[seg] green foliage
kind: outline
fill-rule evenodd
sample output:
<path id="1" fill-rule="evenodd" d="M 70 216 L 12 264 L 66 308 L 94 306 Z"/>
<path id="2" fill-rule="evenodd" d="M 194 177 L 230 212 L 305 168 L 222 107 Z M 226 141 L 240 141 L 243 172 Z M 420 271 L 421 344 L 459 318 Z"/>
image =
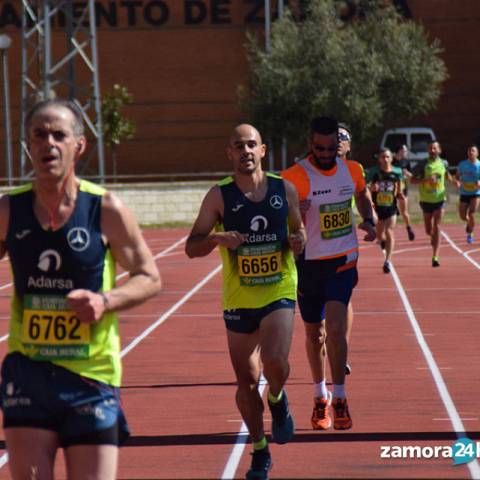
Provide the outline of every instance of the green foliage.
<path id="1" fill-rule="evenodd" d="M 284 136 L 293 143 L 303 142 L 311 118 L 321 114 L 332 115 L 352 126 L 359 142 L 372 138 L 390 120 L 428 113 L 436 107 L 447 72 L 444 62 L 440 57 L 442 51 L 437 40 L 430 42 L 422 26 L 401 17 L 392 6 L 386 6 L 382 0 L 360 0 L 362 16 L 346 21 L 341 20 L 339 12 L 342 2 L 331 0 L 311 0 L 305 18 L 299 21 L 289 9 L 283 18 L 272 25 L 271 51 L 266 53 L 252 34 L 248 36 L 247 52 L 250 69 L 250 78 L 248 86 L 239 87 L 241 105 L 253 123 L 267 136 L 274 139 Z"/>
<path id="2" fill-rule="evenodd" d="M 127 87 L 118 84 L 114 84 L 112 92 L 105 94 L 102 103 L 102 116 L 104 141 L 112 150 L 124 140 L 133 139 L 136 129 L 135 124 L 130 119 L 123 117 L 122 112 L 123 106 L 133 103 L 133 97 L 128 91 Z"/>

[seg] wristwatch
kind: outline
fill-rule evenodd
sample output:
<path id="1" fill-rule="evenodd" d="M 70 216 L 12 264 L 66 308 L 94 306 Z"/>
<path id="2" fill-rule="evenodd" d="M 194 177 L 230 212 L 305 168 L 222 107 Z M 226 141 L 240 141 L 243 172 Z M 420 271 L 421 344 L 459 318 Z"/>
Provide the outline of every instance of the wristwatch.
<path id="1" fill-rule="evenodd" d="M 368 218 L 364 218 L 362 223 L 368 223 L 374 227 L 375 227 L 376 224 L 374 220 L 372 220 L 374 219 L 370 217 Z"/>

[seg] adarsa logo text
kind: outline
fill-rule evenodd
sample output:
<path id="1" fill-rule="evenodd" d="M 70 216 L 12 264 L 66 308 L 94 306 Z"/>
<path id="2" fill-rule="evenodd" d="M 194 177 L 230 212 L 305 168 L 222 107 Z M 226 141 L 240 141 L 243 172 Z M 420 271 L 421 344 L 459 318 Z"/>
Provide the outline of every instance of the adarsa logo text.
<path id="1" fill-rule="evenodd" d="M 74 288 L 73 282 L 71 279 L 59 278 L 49 278 L 42 275 L 42 276 L 35 278 L 30 276 L 28 280 L 28 287 L 43 288 L 49 288 L 66 289 L 70 290 Z"/>
<path id="2" fill-rule="evenodd" d="M 251 233 L 253 234 L 248 234 L 248 235 L 245 240 L 246 243 L 256 243 L 273 242 L 277 241 L 277 236 L 275 233 L 269 234 L 271 233 L 259 234 Z"/>

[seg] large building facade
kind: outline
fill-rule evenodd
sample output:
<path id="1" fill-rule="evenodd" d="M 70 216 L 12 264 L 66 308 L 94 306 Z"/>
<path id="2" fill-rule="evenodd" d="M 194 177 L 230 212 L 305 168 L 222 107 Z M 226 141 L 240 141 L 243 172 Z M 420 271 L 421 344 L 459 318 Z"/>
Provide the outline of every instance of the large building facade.
<path id="1" fill-rule="evenodd" d="M 133 104 L 124 113 L 136 123 L 137 131 L 134 139 L 124 142 L 117 151 L 117 171 L 119 175 L 147 175 L 154 179 L 162 174 L 189 173 L 196 174 L 229 170 L 230 166 L 225 155 L 225 147 L 228 136 L 235 124 L 245 119 L 238 105 L 238 86 L 247 82 L 248 71 L 244 48 L 247 31 L 257 32 L 261 41 L 264 22 L 264 0 L 96 0 L 100 85 L 102 92 L 110 91 L 116 82 L 127 87 L 134 97 Z M 401 0 L 396 2 L 406 15 L 423 24 L 430 37 L 440 39 L 449 73 L 437 111 L 428 116 L 408 121 L 409 125 L 432 127 L 444 145 L 453 165 L 463 158 L 467 143 L 480 139 L 480 60 L 478 36 L 480 29 L 480 0 Z M 20 123 L 21 43 L 21 0 L 2 0 L 0 4 L 0 33 L 8 34 L 14 42 L 9 51 L 10 85 L 15 168 L 14 173 L 18 176 Z M 54 35 L 63 29 L 61 17 L 54 21 Z M 112 165 L 107 151 L 106 173 L 111 175 Z M 5 176 L 5 165 L 0 161 L 0 176 Z M 5 152 L 2 127 L 0 151 Z M 276 1 L 272 0 L 272 18 L 276 13 Z M 367 157 L 367 149 L 359 149 L 358 155 Z M 403 126 L 407 122 L 400 120 L 396 126 Z M 74 7 L 85 3 L 74 1 Z"/>

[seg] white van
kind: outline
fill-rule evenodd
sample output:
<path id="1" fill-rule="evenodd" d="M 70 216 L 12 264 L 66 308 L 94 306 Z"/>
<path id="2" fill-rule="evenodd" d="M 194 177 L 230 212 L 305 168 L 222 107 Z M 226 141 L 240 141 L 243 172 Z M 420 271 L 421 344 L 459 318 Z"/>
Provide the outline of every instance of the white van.
<path id="1" fill-rule="evenodd" d="M 393 128 L 385 131 L 381 142 L 381 148 L 389 148 L 393 152 L 397 146 L 404 144 L 408 146 L 409 154 L 408 159 L 410 160 L 412 169 L 414 168 L 417 162 L 428 157 L 428 146 L 431 142 L 436 141 L 436 136 L 431 128 L 421 127 L 404 127 L 402 128 Z"/>

